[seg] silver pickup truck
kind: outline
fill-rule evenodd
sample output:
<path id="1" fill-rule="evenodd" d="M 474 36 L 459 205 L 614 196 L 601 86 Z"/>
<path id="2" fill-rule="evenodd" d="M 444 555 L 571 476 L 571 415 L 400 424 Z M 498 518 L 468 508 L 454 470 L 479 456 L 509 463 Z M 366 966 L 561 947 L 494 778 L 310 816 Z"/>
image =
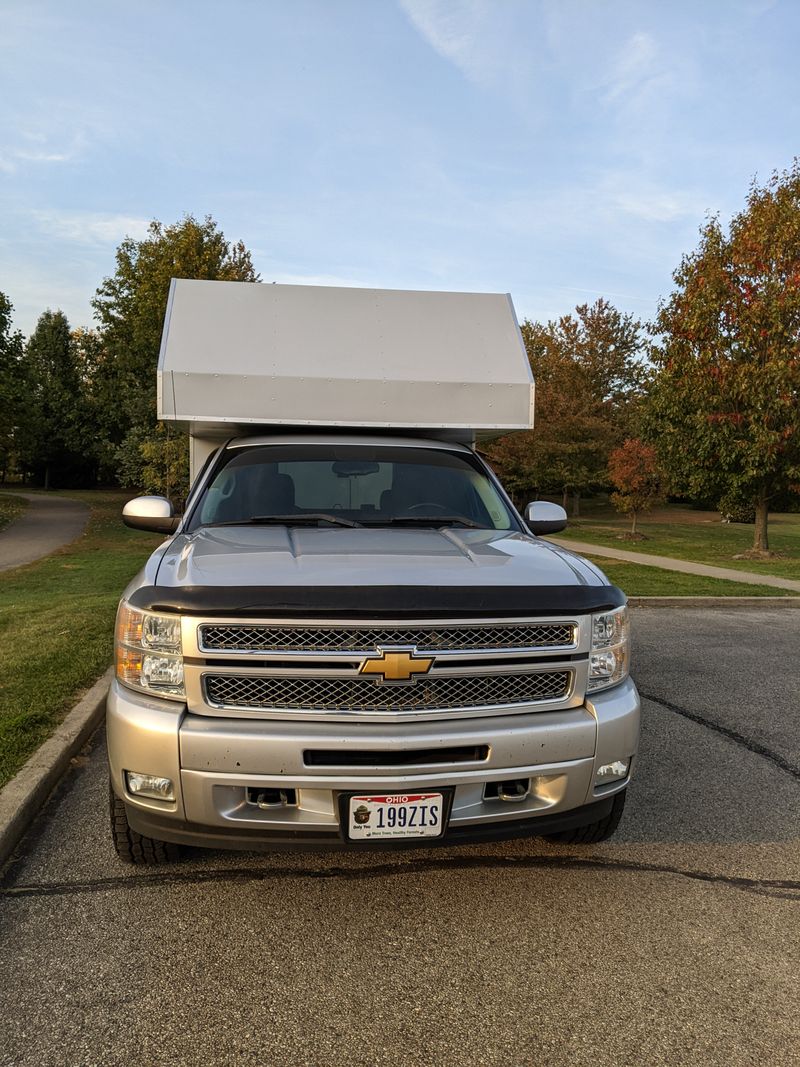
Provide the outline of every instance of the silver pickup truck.
<path id="1" fill-rule="evenodd" d="M 452 440 L 345 429 L 276 431 L 237 435 L 210 447 L 180 519 L 163 497 L 139 497 L 124 508 L 128 525 L 171 534 L 125 591 L 117 615 L 114 681 L 107 707 L 112 836 L 120 858 L 136 864 L 171 861 L 181 844 L 234 848 L 375 847 L 447 845 L 530 834 L 590 843 L 610 837 L 619 822 L 638 744 L 640 702 L 629 672 L 629 632 L 625 597 L 593 564 L 540 538 L 566 524 L 563 509 L 543 501 L 529 505 L 524 521 L 474 447 Z"/>

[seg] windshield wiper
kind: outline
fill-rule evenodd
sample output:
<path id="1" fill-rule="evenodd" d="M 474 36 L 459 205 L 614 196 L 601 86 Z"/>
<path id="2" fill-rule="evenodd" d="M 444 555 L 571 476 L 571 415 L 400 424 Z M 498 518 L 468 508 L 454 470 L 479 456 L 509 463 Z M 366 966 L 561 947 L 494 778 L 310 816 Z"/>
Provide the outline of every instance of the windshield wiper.
<path id="1" fill-rule="evenodd" d="M 203 524 L 211 527 L 252 525 L 315 525 L 321 522 L 325 522 L 336 525 L 354 528 L 361 527 L 361 523 L 332 514 L 319 512 L 321 513 L 303 513 L 284 515 L 275 515 L 253 516 L 245 519 Z"/>
<path id="2" fill-rule="evenodd" d="M 457 515 L 438 515 L 434 516 L 397 516 L 378 521 L 374 523 L 370 522 L 369 525 L 384 525 L 388 526 L 399 525 L 421 525 L 439 527 L 453 525 L 459 525 L 471 528 L 486 529 L 487 527 L 465 516 Z"/>
<path id="3" fill-rule="evenodd" d="M 301 524 L 312 524 L 320 522 L 326 522 L 336 525 L 354 528 L 360 527 L 362 523 L 330 513 L 306 513 L 283 515 L 254 516 L 249 521 L 253 523 L 264 524 L 296 525 Z"/>

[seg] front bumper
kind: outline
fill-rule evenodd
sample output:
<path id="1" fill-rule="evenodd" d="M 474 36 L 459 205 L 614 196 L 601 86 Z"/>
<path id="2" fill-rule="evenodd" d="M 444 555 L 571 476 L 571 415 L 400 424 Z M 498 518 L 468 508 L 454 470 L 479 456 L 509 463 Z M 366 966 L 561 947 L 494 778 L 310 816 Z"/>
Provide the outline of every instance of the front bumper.
<path id="1" fill-rule="evenodd" d="M 142 696 L 113 683 L 107 705 L 108 748 L 113 788 L 125 803 L 131 827 L 158 839 L 216 847 L 321 847 L 342 844 L 337 799 L 341 792 L 390 793 L 453 787 L 454 793 L 449 825 L 441 843 L 553 832 L 596 821 L 606 815 L 613 795 L 626 787 L 628 779 L 595 787 L 598 766 L 635 756 L 638 747 L 640 704 L 635 686 L 629 679 L 616 688 L 592 696 L 580 707 L 554 712 L 519 712 L 502 717 L 401 724 L 367 723 L 339 724 L 205 717 L 188 714 L 184 705 Z M 130 796 L 126 788 L 124 771 L 134 771 L 171 778 L 177 788 L 173 803 Z M 522 801 L 512 802 L 485 795 L 494 782 L 529 779 L 530 791 Z M 296 803 L 262 809 L 249 800 L 253 790 L 293 790 Z M 480 757 L 453 762 L 443 750 L 468 749 L 488 745 Z M 326 751 L 326 766 L 310 764 L 309 751 Z M 356 748 L 362 755 L 362 764 L 350 767 L 347 754 Z M 414 753 L 414 766 L 402 766 L 403 753 Z M 363 752 L 376 753 L 375 764 L 363 763 Z M 430 845 L 430 838 L 409 842 Z"/>

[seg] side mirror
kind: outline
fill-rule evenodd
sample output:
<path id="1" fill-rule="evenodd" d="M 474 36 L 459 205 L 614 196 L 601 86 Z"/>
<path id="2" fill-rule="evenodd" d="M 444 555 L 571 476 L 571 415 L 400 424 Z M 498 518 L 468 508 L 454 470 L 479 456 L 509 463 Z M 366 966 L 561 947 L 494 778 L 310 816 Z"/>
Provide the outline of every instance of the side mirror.
<path id="1" fill-rule="evenodd" d="M 561 506 L 547 501 L 536 501 L 528 504 L 525 511 L 526 522 L 531 532 L 537 535 L 560 532 L 567 526 L 567 513 Z"/>
<path id="2" fill-rule="evenodd" d="M 123 509 L 122 517 L 124 524 L 130 528 L 168 534 L 174 533 L 180 522 L 180 516 L 175 516 L 171 502 L 164 497 L 148 495 L 138 497 L 126 503 Z"/>

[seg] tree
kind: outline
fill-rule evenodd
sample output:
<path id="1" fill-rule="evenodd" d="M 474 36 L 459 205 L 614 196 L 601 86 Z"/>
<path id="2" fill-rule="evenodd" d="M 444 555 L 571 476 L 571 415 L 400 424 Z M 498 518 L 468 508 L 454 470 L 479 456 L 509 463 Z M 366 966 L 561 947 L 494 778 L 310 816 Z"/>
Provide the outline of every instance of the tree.
<path id="1" fill-rule="evenodd" d="M 254 269 L 250 253 L 241 241 L 231 245 L 209 215 L 201 222 L 189 215 L 171 226 L 153 220 L 143 241 L 126 238 L 117 249 L 115 273 L 103 281 L 93 301 L 103 352 L 93 384 L 99 393 L 114 397 L 115 426 L 108 428 L 115 447 L 125 446 L 120 456 L 126 478 L 134 477 L 138 485 L 145 483 L 144 469 L 175 470 L 174 457 L 168 461 L 158 460 L 156 453 L 166 446 L 167 436 L 156 431 L 156 370 L 170 281 L 172 277 L 253 282 L 261 280 Z M 186 485 L 171 485 L 174 495 L 180 495 Z M 135 471 L 137 454 L 141 463 Z M 184 434 L 182 448 L 188 448 Z M 174 449 L 174 439 L 170 438 L 170 448 Z"/>
<path id="2" fill-rule="evenodd" d="M 21 364 L 24 346 L 23 335 L 18 331 L 12 331 L 11 322 L 13 306 L 8 298 L 0 291 L 0 481 L 5 481 L 16 447 L 15 439 L 20 420 L 20 410 L 23 394 Z"/>
<path id="3" fill-rule="evenodd" d="M 569 494 L 573 493 L 573 514 L 577 514 L 580 494 L 607 484 L 607 459 L 612 448 L 630 435 L 646 376 L 641 353 L 643 342 L 641 325 L 629 315 L 624 315 L 602 298 L 593 305 L 580 305 L 574 314 L 544 325 L 527 321 L 522 326 L 522 334 L 536 384 L 535 429 L 530 433 L 510 435 L 495 444 L 488 452 L 514 494 L 521 496 L 535 492 L 560 492 L 566 508 Z"/>
<path id="4" fill-rule="evenodd" d="M 120 401 L 116 389 L 116 377 L 111 366 L 109 355 L 100 334 L 96 330 L 76 329 L 72 334 L 73 350 L 83 401 L 79 411 L 80 427 L 79 432 L 86 455 L 92 458 L 97 480 L 103 483 L 112 483 L 116 478 L 120 423 Z"/>
<path id="5" fill-rule="evenodd" d="M 25 378 L 24 417 L 18 433 L 20 458 L 25 470 L 30 472 L 49 489 L 54 480 L 70 484 L 92 481 L 93 466 L 87 454 L 81 431 L 86 428 L 86 420 L 82 417 L 83 393 L 69 322 L 63 312 L 47 310 L 41 316 L 25 347 L 21 365 Z"/>
<path id="6" fill-rule="evenodd" d="M 663 479 L 658 463 L 656 450 L 638 439 L 627 439 L 624 444 L 611 452 L 608 465 L 609 477 L 615 489 L 611 497 L 612 504 L 621 512 L 632 516 L 632 525 L 628 537 L 632 539 L 640 539 L 642 535 L 637 533 L 637 518 L 640 513 L 649 511 L 665 498 Z"/>
<path id="7" fill-rule="evenodd" d="M 116 473 L 121 486 L 135 488 L 147 493 L 154 493 L 177 499 L 186 495 L 189 476 L 189 456 L 184 433 L 167 423 L 159 423 L 152 432 L 133 427 L 117 451 L 116 460 Z"/>
<path id="8" fill-rule="evenodd" d="M 800 160 L 787 171 L 773 176 L 763 187 L 753 182 L 744 209 L 732 219 L 727 233 L 716 216 L 702 226 L 698 248 L 684 257 L 674 275 L 676 290 L 660 308 L 653 331 L 660 337 L 652 353 L 657 372 L 647 409 L 646 427 L 677 487 L 688 494 L 709 498 L 743 499 L 751 502 L 755 512 L 753 555 L 767 554 L 769 502 L 779 494 L 800 491 Z"/>

